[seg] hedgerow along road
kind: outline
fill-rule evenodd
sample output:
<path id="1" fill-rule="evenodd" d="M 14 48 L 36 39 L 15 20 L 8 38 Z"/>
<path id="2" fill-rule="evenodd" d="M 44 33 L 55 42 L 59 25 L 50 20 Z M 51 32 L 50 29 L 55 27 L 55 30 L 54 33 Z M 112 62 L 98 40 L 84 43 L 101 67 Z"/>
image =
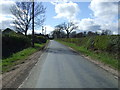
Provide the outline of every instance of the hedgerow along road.
<path id="1" fill-rule="evenodd" d="M 114 78 L 114 76 L 108 72 L 94 64 L 88 60 L 81 56 L 77 53 L 73 51 L 67 47 L 53 40 L 51 40 L 47 48 L 43 53 L 39 59 L 39 60 L 32 70 L 27 78 L 20 86 L 20 88 L 118 88 L 118 80 Z"/>

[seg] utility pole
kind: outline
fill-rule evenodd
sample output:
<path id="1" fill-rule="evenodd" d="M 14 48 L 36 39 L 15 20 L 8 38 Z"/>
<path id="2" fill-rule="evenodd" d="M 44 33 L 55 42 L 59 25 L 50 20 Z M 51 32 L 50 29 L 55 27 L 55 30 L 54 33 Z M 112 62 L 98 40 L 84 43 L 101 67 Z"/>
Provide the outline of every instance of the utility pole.
<path id="1" fill-rule="evenodd" d="M 42 25 L 42 34 L 44 34 L 44 27 Z"/>
<path id="2" fill-rule="evenodd" d="M 46 34 L 46 26 L 45 28 L 45 36 Z"/>
<path id="3" fill-rule="evenodd" d="M 34 0 L 33 0 L 32 11 L 32 47 L 34 47 Z"/>

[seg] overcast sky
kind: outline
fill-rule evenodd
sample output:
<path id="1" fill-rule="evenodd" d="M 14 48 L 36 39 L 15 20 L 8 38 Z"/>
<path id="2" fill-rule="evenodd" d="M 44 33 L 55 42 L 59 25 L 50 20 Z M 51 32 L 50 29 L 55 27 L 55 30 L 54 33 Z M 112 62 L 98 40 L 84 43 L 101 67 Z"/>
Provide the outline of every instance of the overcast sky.
<path id="1" fill-rule="evenodd" d="M 64 0 L 65 1 L 59 2 L 43 2 L 43 6 L 44 4 L 47 8 L 46 13 L 46 21 L 44 23 L 44 27 L 45 25 L 47 29 L 47 33 L 50 33 L 53 29 L 54 31 L 54 26 L 55 26 L 64 22 L 72 21 L 78 24 L 79 27 L 78 28 L 77 32 L 84 31 L 99 31 L 99 29 L 106 29 L 113 30 L 111 31 L 115 34 L 118 33 L 118 3 L 116 2 L 110 2 L 110 0 L 92 0 L 88 2 L 76 2 Z M 7 1 L 3 0 L 0 3 L 0 26 L 1 24 L 0 29 L 11 28 L 15 25 L 12 24 L 13 20 L 13 17 L 10 11 L 10 9 L 11 5 L 15 5 L 15 1 L 11 0 Z M 37 29 L 36 28 L 35 32 L 40 33 L 41 31 L 41 27 Z M 31 33 L 31 30 L 29 30 L 28 33 Z M 118 1 L 120 0 L 116 0 L 114 1 Z M 115 0 L 111 0 L 113 1 Z"/>

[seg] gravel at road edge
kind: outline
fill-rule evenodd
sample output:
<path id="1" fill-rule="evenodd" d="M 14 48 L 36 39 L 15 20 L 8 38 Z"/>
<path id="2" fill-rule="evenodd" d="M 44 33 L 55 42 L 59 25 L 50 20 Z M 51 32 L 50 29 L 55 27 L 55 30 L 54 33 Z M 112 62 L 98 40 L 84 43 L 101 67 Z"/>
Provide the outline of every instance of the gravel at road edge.
<path id="1" fill-rule="evenodd" d="M 35 65 L 38 61 L 38 59 L 44 51 L 46 48 L 49 42 L 47 43 L 46 44 L 42 49 L 41 47 L 41 50 L 29 56 L 28 59 L 27 59 L 23 62 L 20 64 L 13 67 L 13 70 L 10 71 L 3 74 L 2 75 L 2 86 L 3 90 L 5 88 L 18 88 L 19 86 L 25 79 L 29 74 L 30 71 Z"/>

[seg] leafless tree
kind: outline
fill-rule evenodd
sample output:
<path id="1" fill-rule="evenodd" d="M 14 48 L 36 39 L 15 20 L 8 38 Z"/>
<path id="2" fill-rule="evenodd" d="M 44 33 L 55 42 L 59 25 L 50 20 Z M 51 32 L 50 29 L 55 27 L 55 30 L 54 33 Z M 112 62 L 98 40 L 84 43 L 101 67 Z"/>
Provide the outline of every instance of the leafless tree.
<path id="1" fill-rule="evenodd" d="M 15 19 L 13 23 L 14 23 L 17 31 L 22 32 L 26 35 L 27 35 L 28 28 L 29 30 L 32 26 L 31 25 L 33 16 L 32 13 L 32 2 L 18 2 L 17 1 L 16 6 L 12 6 L 11 9 L 12 14 L 14 15 L 14 19 Z M 45 13 L 46 9 L 42 4 L 41 2 L 35 2 L 34 7 L 34 16 L 35 22 L 34 22 L 36 27 L 39 26 L 40 27 L 43 23 L 45 19 Z"/>
<path id="2" fill-rule="evenodd" d="M 55 25 L 55 30 L 57 33 L 58 38 L 61 38 L 61 31 L 63 30 L 63 26 L 61 25 L 57 25 L 56 27 Z"/>
<path id="3" fill-rule="evenodd" d="M 67 34 L 67 38 L 69 38 L 71 32 L 75 29 L 77 29 L 78 25 L 77 27 L 73 22 L 71 22 L 62 24 L 63 26 L 64 31 L 65 30 Z"/>

